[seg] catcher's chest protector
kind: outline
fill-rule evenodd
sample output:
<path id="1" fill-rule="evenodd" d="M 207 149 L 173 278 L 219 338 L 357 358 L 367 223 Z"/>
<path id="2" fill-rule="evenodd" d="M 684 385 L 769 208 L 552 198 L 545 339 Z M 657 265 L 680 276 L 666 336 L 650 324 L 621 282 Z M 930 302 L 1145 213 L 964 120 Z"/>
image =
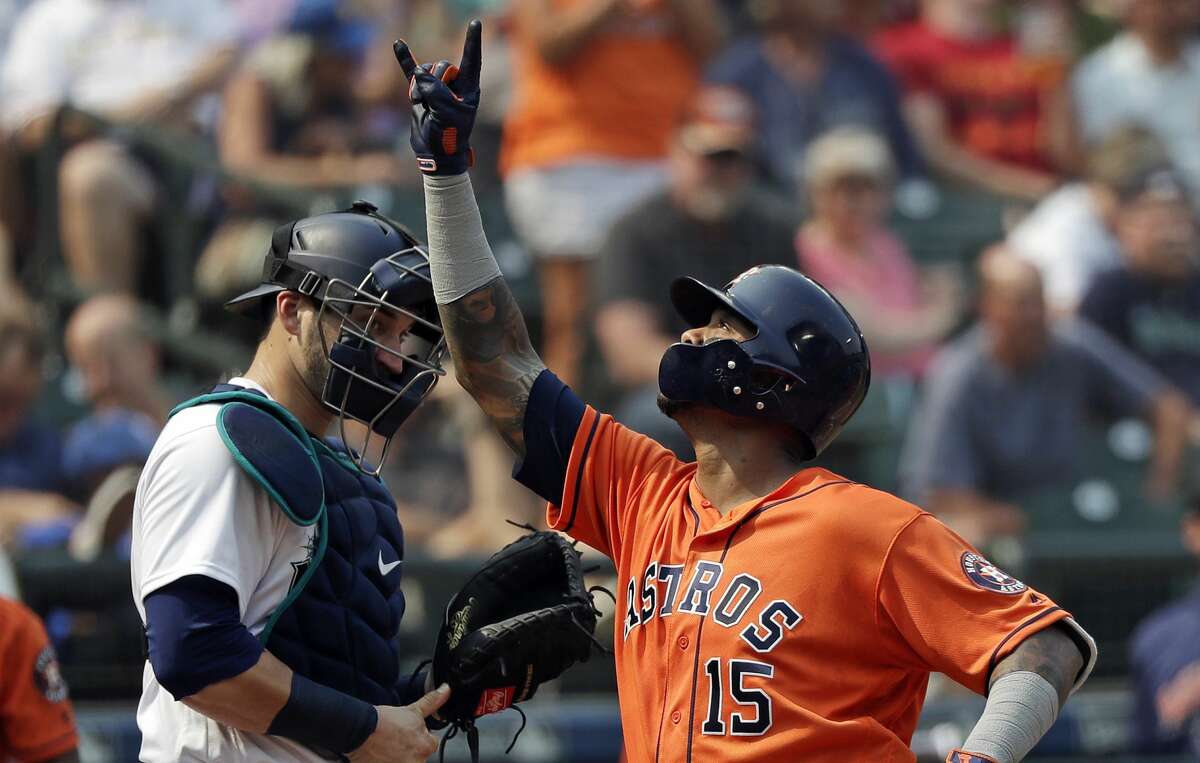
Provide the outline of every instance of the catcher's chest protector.
<path id="1" fill-rule="evenodd" d="M 358 470 L 341 447 L 310 437 L 287 410 L 258 394 L 229 385 L 219 385 L 213 392 L 182 404 L 176 411 L 191 405 L 221 402 L 217 428 L 238 463 L 264 489 L 293 523 L 317 526 L 308 560 L 297 567 L 289 594 L 276 608 L 259 638 L 270 652 L 299 674 L 373 704 L 398 705 L 399 657 L 395 640 L 406 603 L 400 587 L 403 553 L 403 534 L 395 503 L 381 481 Z"/>

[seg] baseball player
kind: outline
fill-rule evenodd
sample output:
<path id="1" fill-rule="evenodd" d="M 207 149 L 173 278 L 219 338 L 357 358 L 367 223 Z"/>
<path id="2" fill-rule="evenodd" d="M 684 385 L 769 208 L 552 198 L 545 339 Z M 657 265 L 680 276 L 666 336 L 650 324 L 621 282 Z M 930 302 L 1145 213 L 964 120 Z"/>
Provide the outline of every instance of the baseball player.
<path id="1" fill-rule="evenodd" d="M 410 234 L 360 201 L 349 210 L 302 219 L 276 229 L 265 262 L 263 283 L 228 306 L 263 321 L 264 333 L 247 373 L 175 408 L 145 465 L 135 498 L 131 567 L 135 603 L 145 627 L 148 658 L 138 713 L 143 761 L 312 761 L 346 757 L 358 761 L 423 761 L 437 746 L 424 720 L 449 698 L 448 688 L 425 693 L 423 677 L 401 677 L 395 638 L 406 604 L 399 588 L 404 548 L 396 504 L 364 456 L 370 446 L 383 449 L 441 374 L 444 340 L 433 304 L 427 258 Z M 357 421 L 362 435 L 353 448 L 343 444 Z M 342 439 L 321 439 L 336 421 Z"/>
<path id="2" fill-rule="evenodd" d="M 412 143 L 424 178 L 433 283 L 456 373 L 521 458 L 516 477 L 549 501 L 549 523 L 611 556 L 622 582 L 616 632 L 616 665 L 625 745 L 630 761 L 832 761 L 915 760 L 909 747 L 931 671 L 942 672 L 989 699 L 981 719 L 951 761 L 1019 761 L 1053 723 L 1066 697 L 1085 680 L 1097 655 L 1090 637 L 1055 603 L 999 569 L 920 508 L 807 463 L 835 438 L 867 393 L 870 371 L 867 349 L 855 322 L 830 294 L 800 273 L 782 266 L 753 268 L 719 289 L 685 278 L 673 283 L 670 298 L 692 328 L 664 352 L 660 370 L 661 408 L 684 428 L 698 456 L 695 463 L 681 463 L 667 450 L 586 405 L 546 369 L 531 347 L 522 317 L 486 243 L 468 175 L 470 132 L 479 98 L 480 25 L 472 21 L 461 64 L 417 65 L 404 42 L 395 45 L 414 102 Z"/>
<path id="3" fill-rule="evenodd" d="M 77 752 L 78 740 L 73 711 L 55 653 L 44 628 L 37 616 L 21 603 L 5 597 L 0 597 L 0 761 L 24 763 L 71 763 L 78 760 Z"/>

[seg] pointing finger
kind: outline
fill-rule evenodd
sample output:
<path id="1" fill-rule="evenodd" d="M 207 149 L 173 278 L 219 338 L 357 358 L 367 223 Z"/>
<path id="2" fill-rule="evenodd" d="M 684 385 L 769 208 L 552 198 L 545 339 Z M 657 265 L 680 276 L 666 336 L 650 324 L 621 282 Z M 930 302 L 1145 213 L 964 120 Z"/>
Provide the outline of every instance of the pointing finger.
<path id="1" fill-rule="evenodd" d="M 460 73 L 457 81 L 459 86 L 458 92 L 465 93 L 475 90 L 479 85 L 481 65 L 481 36 L 482 24 L 479 19 L 473 19 L 468 26 L 462 56 L 459 67 Z"/>
<path id="2" fill-rule="evenodd" d="M 447 684 L 443 683 L 435 690 L 426 694 L 414 703 L 413 707 L 423 717 L 427 717 L 431 715 L 444 705 L 450 696 L 450 688 Z"/>
<path id="3" fill-rule="evenodd" d="M 411 81 L 412 78 L 417 69 L 417 63 L 412 54 L 407 43 L 402 40 L 396 40 L 393 45 L 394 54 L 402 69 L 406 78 Z"/>

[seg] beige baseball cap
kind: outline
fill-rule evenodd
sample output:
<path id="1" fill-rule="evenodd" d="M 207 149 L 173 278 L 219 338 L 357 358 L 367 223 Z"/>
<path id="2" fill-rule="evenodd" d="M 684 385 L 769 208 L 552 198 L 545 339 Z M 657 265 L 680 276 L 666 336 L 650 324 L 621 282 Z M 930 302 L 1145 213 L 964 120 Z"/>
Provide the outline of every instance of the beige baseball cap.
<path id="1" fill-rule="evenodd" d="M 810 143 L 805 154 L 804 177 L 809 186 L 821 187 L 839 179 L 850 177 L 863 177 L 872 179 L 885 186 L 894 180 L 896 171 L 889 146 L 878 134 L 868 128 L 857 126 L 842 126 L 830 130 L 822 134 Z"/>

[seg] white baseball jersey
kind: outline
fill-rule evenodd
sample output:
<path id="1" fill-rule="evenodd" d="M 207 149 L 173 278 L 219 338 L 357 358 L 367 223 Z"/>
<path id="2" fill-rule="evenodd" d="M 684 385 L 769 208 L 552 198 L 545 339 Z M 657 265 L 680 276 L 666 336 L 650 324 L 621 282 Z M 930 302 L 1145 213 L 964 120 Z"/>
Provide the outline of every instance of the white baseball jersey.
<path id="1" fill-rule="evenodd" d="M 220 437 L 216 425 L 218 403 L 187 408 L 171 418 L 158 438 L 141 475 L 134 504 L 131 569 L 135 604 L 144 624 L 146 620 L 143 599 L 158 588 L 187 575 L 203 575 L 227 584 L 237 592 L 241 623 L 258 636 L 311 553 L 314 529 L 294 525 L 235 461 Z M 223 725 L 178 702 L 158 683 L 148 660 L 143 670 L 143 691 L 136 716 L 142 735 L 141 760 L 150 763 L 173 761 L 318 762 L 321 758 L 300 745 L 282 738 L 245 732 Z M 230 383 L 264 392 L 260 386 L 244 378 L 234 378 Z"/>

